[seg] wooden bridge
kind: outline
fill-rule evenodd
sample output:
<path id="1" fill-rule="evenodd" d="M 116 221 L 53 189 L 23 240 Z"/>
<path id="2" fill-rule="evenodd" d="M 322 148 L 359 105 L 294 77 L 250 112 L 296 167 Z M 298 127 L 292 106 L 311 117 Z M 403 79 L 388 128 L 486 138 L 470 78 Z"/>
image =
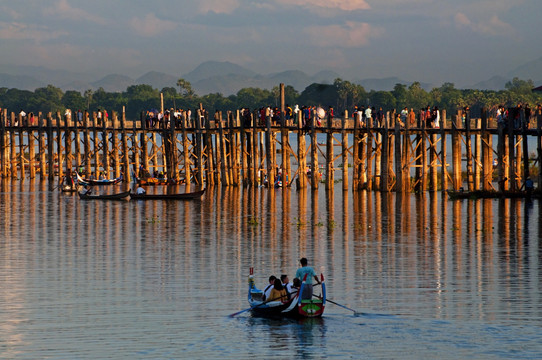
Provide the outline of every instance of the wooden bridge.
<path id="1" fill-rule="evenodd" d="M 280 124 L 273 124 L 270 116 L 260 125 L 257 112 L 243 118 L 239 111 L 217 112 L 212 116 L 200 107 L 191 120 L 185 112 L 180 118 L 156 127 L 148 127 L 143 114 L 139 120 L 127 120 L 123 111 L 119 113 L 113 112 L 111 118 L 100 122 L 95 113 L 85 112 L 82 121 L 58 113 L 36 114 L 33 121 L 4 109 L 0 116 L 0 177 L 15 179 L 47 179 L 51 182 L 80 168 L 88 176 L 104 173 L 106 177 L 124 176 L 129 182 L 140 168 L 167 173 L 167 177 L 202 186 L 261 186 L 265 179 L 271 186 L 280 174 L 283 186 L 310 187 L 316 190 L 321 184 L 330 189 L 340 180 L 343 190 L 367 189 L 388 192 L 437 191 L 464 187 L 469 190 L 520 190 L 528 176 L 542 189 L 541 161 L 542 157 L 542 115 L 540 108 L 531 120 L 521 113 L 518 126 L 500 126 L 483 111 L 481 118 L 473 119 L 467 113 L 463 123 L 460 112 L 447 118 L 446 110 L 442 110 L 440 129 L 426 128 L 421 121 L 403 126 L 396 121 L 394 111 L 386 114 L 383 124 L 360 124 L 345 113 L 342 118 L 319 119 L 314 111 L 304 127 L 300 111 L 293 120 L 281 118 Z M 535 156 L 529 156 L 529 145 L 536 143 Z"/>

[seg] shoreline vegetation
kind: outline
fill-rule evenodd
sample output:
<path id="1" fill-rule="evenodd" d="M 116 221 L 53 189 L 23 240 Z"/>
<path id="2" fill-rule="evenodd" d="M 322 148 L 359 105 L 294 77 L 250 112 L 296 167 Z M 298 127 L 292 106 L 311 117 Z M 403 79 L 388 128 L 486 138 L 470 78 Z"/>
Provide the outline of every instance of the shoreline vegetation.
<path id="1" fill-rule="evenodd" d="M 254 109 L 266 106 L 278 106 L 281 100 L 279 85 L 272 89 L 246 88 L 240 90 L 235 94 L 226 97 L 219 93 L 215 93 L 199 96 L 195 93 L 189 81 L 180 78 L 176 84 L 159 90 L 145 84 L 129 86 L 124 92 L 107 92 L 102 88 L 81 92 L 72 90 L 64 91 L 52 85 L 31 91 L 0 87 L 0 108 L 7 108 L 13 111 L 23 110 L 27 113 L 48 112 L 64 112 L 69 109 L 74 112 L 78 110 L 96 111 L 100 109 L 108 109 L 120 112 L 123 107 L 128 119 L 138 118 L 140 112 L 150 109 L 197 109 L 201 103 L 205 109 L 224 111 L 245 108 Z M 333 107 L 337 115 L 343 114 L 345 110 L 352 111 L 354 106 L 371 106 L 382 107 L 383 111 L 399 111 L 405 107 L 416 109 L 436 106 L 441 109 L 447 109 L 449 114 L 453 114 L 459 109 L 469 106 L 473 117 L 479 117 L 483 107 L 495 112 L 498 106 L 510 107 L 519 104 L 529 105 L 532 109 L 542 102 L 542 94 L 532 91 L 535 85 L 532 80 L 523 80 L 516 78 L 508 82 L 503 91 L 462 89 L 456 89 L 453 83 L 445 83 L 440 87 L 427 91 L 422 88 L 419 82 L 415 82 L 409 86 L 397 83 L 392 91 L 368 91 L 359 85 L 338 78 L 331 84 L 313 83 L 300 92 L 291 86 L 285 86 L 284 98 L 285 104 L 296 105 Z"/>

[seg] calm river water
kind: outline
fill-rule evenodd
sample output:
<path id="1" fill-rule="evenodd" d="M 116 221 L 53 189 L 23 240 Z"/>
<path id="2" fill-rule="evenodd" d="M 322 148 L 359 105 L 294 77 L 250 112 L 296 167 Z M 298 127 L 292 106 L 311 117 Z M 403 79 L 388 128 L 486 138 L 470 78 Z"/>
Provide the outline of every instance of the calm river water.
<path id="1" fill-rule="evenodd" d="M 157 201 L 83 202 L 75 196 L 47 190 L 47 184 L 2 184 L 0 190 L 0 359 L 329 359 L 542 359 L 541 235 L 542 229 L 540 201 L 507 200 L 449 201 L 439 193 L 422 196 L 340 191 L 340 185 L 332 192 L 258 189 L 210 188 L 200 201 Z M 263 287 L 269 274 L 294 274 L 300 257 L 304 257 L 327 278 L 328 298 L 362 313 L 358 317 L 351 311 L 328 303 L 324 317 L 315 321 L 271 321 L 251 317 L 247 311 L 231 319 L 228 315 L 248 307 L 246 297 L 248 268 L 254 267 L 258 286 Z"/>

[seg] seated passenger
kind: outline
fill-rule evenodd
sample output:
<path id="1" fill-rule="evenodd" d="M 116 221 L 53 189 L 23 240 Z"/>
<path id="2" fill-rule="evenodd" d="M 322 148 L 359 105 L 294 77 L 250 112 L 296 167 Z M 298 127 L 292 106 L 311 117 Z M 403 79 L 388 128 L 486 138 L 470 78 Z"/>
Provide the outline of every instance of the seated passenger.
<path id="1" fill-rule="evenodd" d="M 292 297 L 297 295 L 301 286 L 301 282 L 298 278 L 294 278 L 291 289 L 290 296 Z"/>
<path id="2" fill-rule="evenodd" d="M 288 294 L 291 294 L 292 292 L 292 288 L 293 284 L 290 282 L 289 281 L 288 275 L 284 274 L 282 274 L 281 277 L 281 282 L 283 286 L 286 290 Z"/>
<path id="3" fill-rule="evenodd" d="M 145 194 L 146 192 L 146 190 L 140 185 L 142 184 L 138 184 L 138 186 L 136 190 L 136 194 L 138 195 Z"/>
<path id="4" fill-rule="evenodd" d="M 275 279 L 273 287 L 266 301 L 276 301 L 287 302 L 288 300 L 288 295 L 285 288 L 283 287 L 280 279 Z"/>
<path id="5" fill-rule="evenodd" d="M 269 278 L 269 284 L 264 290 L 264 300 L 269 299 L 269 295 L 271 291 L 272 290 L 274 285 L 274 280 L 275 282 L 276 278 L 274 275 L 271 275 Z"/>

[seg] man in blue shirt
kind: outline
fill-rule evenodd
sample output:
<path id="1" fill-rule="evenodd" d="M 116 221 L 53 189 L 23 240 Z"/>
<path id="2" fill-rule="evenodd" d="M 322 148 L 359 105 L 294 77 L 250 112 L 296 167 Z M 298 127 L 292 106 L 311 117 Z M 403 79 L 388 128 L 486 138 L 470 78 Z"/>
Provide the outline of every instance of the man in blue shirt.
<path id="1" fill-rule="evenodd" d="M 317 276 L 313 268 L 307 265 L 308 263 L 307 258 L 301 258 L 300 261 L 301 267 L 297 269 L 295 277 L 302 281 L 306 275 L 307 277 L 303 286 L 303 291 L 301 295 L 301 299 L 312 299 L 313 290 L 312 279 L 314 278 L 319 285 L 320 281 Z"/>

